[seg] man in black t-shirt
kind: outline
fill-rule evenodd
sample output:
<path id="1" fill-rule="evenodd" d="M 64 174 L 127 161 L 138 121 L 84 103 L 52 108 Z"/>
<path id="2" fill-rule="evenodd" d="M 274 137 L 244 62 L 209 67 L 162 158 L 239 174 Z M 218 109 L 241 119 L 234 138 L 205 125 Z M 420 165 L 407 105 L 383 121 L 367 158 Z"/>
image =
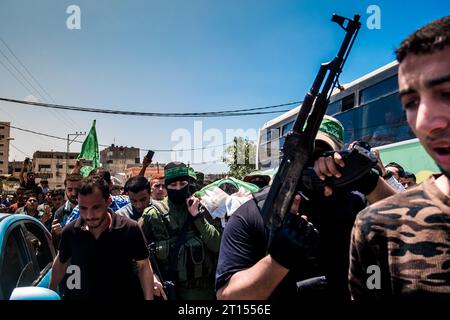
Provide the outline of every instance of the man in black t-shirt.
<path id="1" fill-rule="evenodd" d="M 267 250 L 269 231 L 263 222 L 258 203 L 264 200 L 268 192 L 256 195 L 256 201 L 251 200 L 242 205 L 231 217 L 223 233 L 216 276 L 217 299 L 262 299 L 273 298 L 277 299 L 296 298 L 297 283 L 316 276 L 316 281 L 304 282 L 300 286 L 302 297 L 312 299 L 319 297 L 338 299 L 350 299 L 347 287 L 348 257 L 351 229 L 357 212 L 365 206 L 364 196 L 348 190 L 333 190 L 326 186 L 323 193 L 313 195 L 312 203 L 305 208 L 305 200 L 296 195 L 289 213 L 286 214 L 287 220 L 277 232 L 271 245 Z M 317 160 L 313 162 L 316 173 L 319 177 L 330 176 L 340 177 L 336 166 L 345 166 L 338 152 L 326 157 L 319 157 L 324 151 L 339 150 L 343 144 L 343 126 L 335 119 L 327 116 L 322 123 L 316 138 L 316 146 L 312 158 Z M 353 185 L 360 187 L 369 202 L 375 202 L 395 192 L 378 176 L 371 173 L 370 177 L 365 176 Z M 312 224 L 300 217 L 299 212 L 307 217 L 320 232 L 320 243 Z M 312 285 L 323 290 L 308 290 Z M 304 202 L 300 210 L 300 201 Z"/>
<path id="2" fill-rule="evenodd" d="M 93 176 L 82 180 L 81 186 L 78 194 L 78 201 L 80 212 L 80 218 L 67 224 L 62 233 L 59 252 L 54 261 L 49 288 L 55 290 L 68 271 L 63 298 L 71 300 L 90 299 L 112 300 L 125 299 L 129 300 L 142 299 L 153 299 L 153 272 L 150 265 L 148 252 L 144 235 L 136 222 L 124 217 L 117 215 L 108 208 L 110 201 L 108 184 L 101 177 Z M 136 263 L 138 270 L 138 277 L 134 274 L 133 269 Z"/>

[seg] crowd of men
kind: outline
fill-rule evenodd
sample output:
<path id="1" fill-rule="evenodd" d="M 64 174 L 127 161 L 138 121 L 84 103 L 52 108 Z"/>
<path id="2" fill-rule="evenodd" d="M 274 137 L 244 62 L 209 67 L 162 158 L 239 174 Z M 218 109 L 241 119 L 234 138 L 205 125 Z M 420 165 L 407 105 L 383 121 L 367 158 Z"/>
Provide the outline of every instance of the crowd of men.
<path id="1" fill-rule="evenodd" d="M 1 204 L 5 211 L 34 216 L 49 230 L 58 253 L 53 264 L 50 289 L 56 290 L 66 299 L 207 299 L 288 299 L 350 301 L 405 299 L 450 299 L 450 114 L 450 16 L 430 23 L 409 36 L 396 51 L 399 65 L 399 91 L 410 128 L 442 171 L 418 185 L 414 174 L 406 172 L 400 164 L 393 162 L 383 165 L 377 151 L 378 163 L 362 177 L 341 188 L 326 187 L 319 191 L 305 190 L 301 185 L 283 224 L 269 244 L 269 231 L 262 218 L 261 209 L 270 187 L 267 177 L 246 177 L 262 189 L 235 211 L 225 226 L 211 217 L 196 192 L 199 188 L 195 172 L 182 162 L 171 162 L 165 166 L 163 176 L 154 177 L 149 181 L 143 174 L 150 161 L 145 158 L 142 173 L 127 180 L 122 190 L 113 186 L 110 173 L 99 167 L 84 178 L 79 174 L 80 164 L 65 178 L 64 189 L 49 190 L 45 180 L 38 187 L 33 172 L 27 172 L 16 192 L 13 203 L 3 196 Z M 315 149 L 308 164 L 322 181 L 329 177 L 342 178 L 340 168 L 347 166 L 342 156 L 344 127 L 333 117 L 325 117 L 316 138 Z M 81 269 L 81 287 L 67 286 L 67 269 L 72 264 Z M 373 265 L 380 270 L 379 284 L 368 285 Z M 371 149 L 368 145 L 358 141 L 349 148 L 356 145 Z"/>

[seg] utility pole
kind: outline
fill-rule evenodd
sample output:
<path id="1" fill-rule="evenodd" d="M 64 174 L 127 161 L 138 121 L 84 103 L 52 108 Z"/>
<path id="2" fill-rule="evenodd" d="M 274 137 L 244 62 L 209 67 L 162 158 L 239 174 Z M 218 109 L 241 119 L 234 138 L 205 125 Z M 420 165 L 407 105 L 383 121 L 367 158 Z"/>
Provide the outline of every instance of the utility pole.
<path id="1" fill-rule="evenodd" d="M 67 144 L 66 163 L 66 177 L 68 173 L 69 161 L 70 144 L 74 142 L 79 136 L 83 136 L 86 135 L 86 132 L 74 132 L 76 133 L 71 133 L 67 134 Z M 71 141 L 71 137 L 75 137 L 72 139 Z"/>

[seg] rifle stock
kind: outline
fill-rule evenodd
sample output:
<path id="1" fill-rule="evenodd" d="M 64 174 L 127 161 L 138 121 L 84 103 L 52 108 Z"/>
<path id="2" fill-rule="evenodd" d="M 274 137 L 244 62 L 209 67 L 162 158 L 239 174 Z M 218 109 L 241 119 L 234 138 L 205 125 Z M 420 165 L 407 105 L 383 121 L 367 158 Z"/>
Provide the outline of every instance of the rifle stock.
<path id="1" fill-rule="evenodd" d="M 147 248 L 149 252 L 149 257 L 152 268 L 154 272 L 158 277 L 163 286 L 166 295 L 168 300 L 176 300 L 175 287 L 174 283 L 171 281 L 165 281 L 163 275 L 160 270 L 156 256 L 156 244 L 157 243 L 153 242 L 149 244 L 148 243 Z"/>
<path id="2" fill-rule="evenodd" d="M 283 148 L 283 157 L 278 170 L 274 178 L 262 210 L 262 214 L 265 225 L 269 227 L 270 232 L 268 246 L 271 244 L 275 231 L 282 226 L 285 215 L 289 210 L 302 172 L 313 150 L 314 141 L 327 108 L 331 94 L 341 72 L 361 25 L 359 21 L 360 15 L 354 15 L 353 20 L 333 14 L 332 21 L 337 23 L 347 32 L 338 53 L 332 61 L 322 64 L 316 76 L 311 88 L 305 97 L 290 134 L 286 138 Z M 346 21 L 347 25 L 343 26 Z"/>

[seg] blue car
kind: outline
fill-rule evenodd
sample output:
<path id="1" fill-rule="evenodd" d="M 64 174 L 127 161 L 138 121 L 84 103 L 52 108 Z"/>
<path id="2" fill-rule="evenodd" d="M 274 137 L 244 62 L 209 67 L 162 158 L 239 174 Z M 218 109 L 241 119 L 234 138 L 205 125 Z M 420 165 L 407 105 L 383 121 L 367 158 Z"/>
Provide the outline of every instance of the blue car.
<path id="1" fill-rule="evenodd" d="M 32 299 L 50 299 L 50 296 L 57 297 L 57 294 L 47 289 L 49 284 L 51 272 L 52 263 L 55 256 L 55 251 L 51 239 L 51 235 L 42 223 L 30 216 L 17 214 L 0 214 L 0 300 L 17 299 L 25 300 Z"/>

